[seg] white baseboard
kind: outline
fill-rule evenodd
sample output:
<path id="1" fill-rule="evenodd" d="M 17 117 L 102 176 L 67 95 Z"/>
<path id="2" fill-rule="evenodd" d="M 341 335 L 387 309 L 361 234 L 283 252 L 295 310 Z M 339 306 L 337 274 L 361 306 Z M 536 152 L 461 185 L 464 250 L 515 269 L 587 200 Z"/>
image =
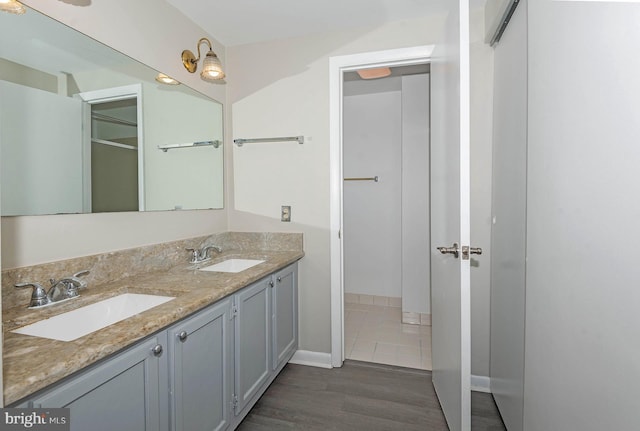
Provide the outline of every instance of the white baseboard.
<path id="1" fill-rule="evenodd" d="M 471 375 L 471 390 L 478 392 L 491 393 L 491 386 L 490 377 L 485 376 L 481 376 Z"/>
<path id="2" fill-rule="evenodd" d="M 318 367 L 323 368 L 332 368 L 331 357 L 330 353 L 308 351 L 302 350 L 297 350 L 289 362 L 294 364 Z"/>

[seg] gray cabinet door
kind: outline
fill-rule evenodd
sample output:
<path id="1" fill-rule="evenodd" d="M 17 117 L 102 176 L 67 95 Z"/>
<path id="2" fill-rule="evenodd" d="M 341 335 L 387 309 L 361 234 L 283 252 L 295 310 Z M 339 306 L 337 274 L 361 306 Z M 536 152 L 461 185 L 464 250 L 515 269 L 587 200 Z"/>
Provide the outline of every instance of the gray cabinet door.
<path id="1" fill-rule="evenodd" d="M 271 376 L 271 323 L 270 290 L 271 276 L 244 289 L 234 296 L 237 315 L 235 322 L 235 388 L 237 400 L 236 414 L 239 414 L 251 399 L 264 386 Z"/>
<path id="2" fill-rule="evenodd" d="M 173 415 L 171 419 L 173 431 L 218 431 L 228 429 L 230 422 L 231 399 L 232 389 L 232 354 L 231 299 L 227 298 L 183 321 L 168 330 L 169 343 L 170 371 L 172 394 L 171 398 Z"/>
<path id="3" fill-rule="evenodd" d="M 272 364 L 273 370 L 280 370 L 296 351 L 297 347 L 298 333 L 297 267 L 296 263 L 274 274 L 273 278 L 274 282 L 272 298 L 272 312 L 273 332 L 272 349 L 273 355 Z"/>
<path id="4" fill-rule="evenodd" d="M 70 408 L 71 419 L 70 424 L 71 431 L 153 431 L 166 430 L 167 419 L 160 415 L 166 415 L 166 385 L 160 385 L 160 381 L 166 381 L 166 355 L 163 351 L 158 357 L 152 351 L 157 345 L 166 346 L 166 334 L 162 333 L 140 342 L 134 347 L 56 387 L 52 390 L 33 399 L 33 408 L 58 407 Z"/>

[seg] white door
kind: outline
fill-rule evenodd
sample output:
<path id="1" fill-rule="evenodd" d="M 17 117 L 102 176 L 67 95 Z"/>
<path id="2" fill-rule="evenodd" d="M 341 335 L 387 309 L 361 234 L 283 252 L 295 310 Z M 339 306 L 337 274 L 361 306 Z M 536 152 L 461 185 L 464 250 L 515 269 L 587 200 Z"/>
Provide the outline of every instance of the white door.
<path id="1" fill-rule="evenodd" d="M 640 37 L 640 2 L 534 0 L 528 2 L 528 67 L 526 303 L 524 395 L 524 429 L 528 431 L 565 430 L 640 430 L 640 268 L 637 251 L 640 240 L 640 57 L 637 50 Z"/>
<path id="2" fill-rule="evenodd" d="M 2 215 L 9 216 L 66 213 L 79 213 L 83 212 L 82 199 L 83 178 L 82 173 L 82 110 L 80 101 L 45 91 L 8 82 L 0 82 L 0 115 L 3 125 L 1 137 L 2 185 Z"/>
<path id="3" fill-rule="evenodd" d="M 491 390 L 506 427 L 511 431 L 522 431 L 523 425 L 525 314 L 525 273 L 527 164 L 527 0 L 521 0 L 494 51 L 494 109 L 492 214 L 493 218 L 491 249 L 491 351 L 490 360 Z"/>
<path id="4" fill-rule="evenodd" d="M 470 260 L 464 259 L 462 254 L 441 254 L 434 246 L 453 247 L 455 242 L 460 248 L 470 246 L 469 121 L 469 9 L 467 1 L 462 0 L 457 4 L 451 4 L 445 32 L 445 40 L 437 46 L 433 56 L 432 69 L 432 137 L 431 164 L 432 174 L 431 229 L 432 247 L 431 256 L 432 278 L 432 319 L 433 383 L 450 429 L 454 431 L 470 429 Z"/>

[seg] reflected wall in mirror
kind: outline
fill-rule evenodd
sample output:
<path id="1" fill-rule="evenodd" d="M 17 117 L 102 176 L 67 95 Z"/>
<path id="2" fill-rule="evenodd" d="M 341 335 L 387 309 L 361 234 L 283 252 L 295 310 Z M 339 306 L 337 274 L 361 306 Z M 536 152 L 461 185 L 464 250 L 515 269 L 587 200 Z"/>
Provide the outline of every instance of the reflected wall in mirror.
<path id="1" fill-rule="evenodd" d="M 222 105 L 186 86 L 160 84 L 155 79 L 158 72 L 30 8 L 25 15 L 0 14 L 0 191 L 2 215 L 28 215 L 100 212 L 223 208 Z M 160 147 L 175 147 L 164 151 Z"/>

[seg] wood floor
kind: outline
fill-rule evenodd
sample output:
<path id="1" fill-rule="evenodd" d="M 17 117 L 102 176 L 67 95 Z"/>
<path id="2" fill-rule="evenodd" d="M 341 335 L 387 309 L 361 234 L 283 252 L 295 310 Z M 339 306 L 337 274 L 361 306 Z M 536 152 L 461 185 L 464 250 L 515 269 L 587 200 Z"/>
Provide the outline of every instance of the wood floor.
<path id="1" fill-rule="evenodd" d="M 326 369 L 288 364 L 237 429 L 241 431 L 294 430 L 324 431 L 328 430 L 371 431 L 448 430 L 431 382 L 431 372 L 346 360 L 342 368 Z M 490 394 L 472 392 L 472 430 L 491 431 L 505 430 Z"/>

